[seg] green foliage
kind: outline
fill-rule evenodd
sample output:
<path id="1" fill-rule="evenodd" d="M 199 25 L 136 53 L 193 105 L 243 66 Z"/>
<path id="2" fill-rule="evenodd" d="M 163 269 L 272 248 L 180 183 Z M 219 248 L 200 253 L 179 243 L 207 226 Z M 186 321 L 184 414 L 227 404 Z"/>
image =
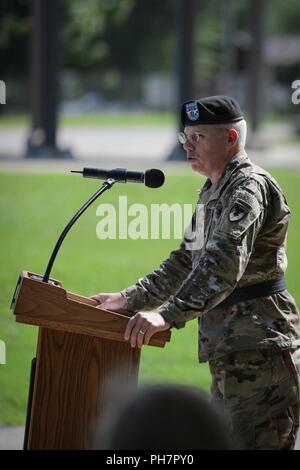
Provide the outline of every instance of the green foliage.
<path id="1" fill-rule="evenodd" d="M 269 32 L 272 34 L 297 33 L 295 34 L 299 35 L 299 25 L 300 7 L 299 0 L 285 0 L 284 2 L 281 0 L 271 0 L 268 4 Z"/>
<path id="2" fill-rule="evenodd" d="M 63 40 L 65 47 L 65 65 L 71 67 L 85 68 L 96 67 L 103 72 L 120 70 L 135 73 L 159 68 L 164 69 L 171 64 L 169 58 L 170 52 L 170 35 L 172 31 L 174 9 L 172 0 L 142 0 L 124 0 L 120 1 L 96 0 L 64 0 L 64 17 Z"/>
<path id="3" fill-rule="evenodd" d="M 28 59 L 28 45 L 30 29 L 30 25 L 29 14 L 30 10 L 28 2 L 23 0 L 12 0 L 8 2 L 0 2 L 0 47 L 1 79 L 7 80 L 7 77 L 21 72 L 26 74 Z"/>
<path id="4" fill-rule="evenodd" d="M 71 64 L 84 67 L 99 64 L 110 52 L 108 44 L 104 39 L 104 34 L 107 29 L 115 26 L 118 27 L 126 20 L 131 11 L 134 4 L 134 0 L 124 0 L 120 1 L 114 0 L 84 0 L 64 0 L 65 13 L 63 35 L 63 42 L 66 47 L 66 65 Z"/>
<path id="5" fill-rule="evenodd" d="M 95 70 L 99 77 L 99 83 L 106 82 L 105 90 L 111 82 L 117 85 L 120 81 L 123 73 L 141 76 L 146 73 L 158 71 L 175 71 L 177 45 L 176 12 L 177 0 L 61 0 L 59 15 L 61 23 L 60 36 L 63 68 L 84 70 Z M 220 56 L 221 42 L 227 40 L 226 31 L 247 31 L 249 2 L 234 0 L 223 2 L 219 0 L 199 0 L 196 4 L 197 12 L 195 37 L 196 41 L 195 59 L 198 81 L 213 78 L 218 72 L 223 59 Z M 5 74 L 17 76 L 28 69 L 28 52 L 31 23 L 32 2 L 25 0 L 12 0 L 0 4 L 0 61 L 5 65 Z M 267 13 L 268 33 L 274 34 L 289 33 L 299 33 L 299 0 L 271 0 L 267 5 Z M 189 7 L 188 1 L 185 8 Z"/>
<path id="6" fill-rule="evenodd" d="M 210 2 L 205 2 L 202 9 L 198 12 L 195 35 L 195 41 L 196 49 L 195 60 L 196 80 L 199 82 L 213 78 L 218 71 L 220 65 L 219 60 L 219 56 L 222 31 L 220 19 L 220 4 L 214 1 Z"/>

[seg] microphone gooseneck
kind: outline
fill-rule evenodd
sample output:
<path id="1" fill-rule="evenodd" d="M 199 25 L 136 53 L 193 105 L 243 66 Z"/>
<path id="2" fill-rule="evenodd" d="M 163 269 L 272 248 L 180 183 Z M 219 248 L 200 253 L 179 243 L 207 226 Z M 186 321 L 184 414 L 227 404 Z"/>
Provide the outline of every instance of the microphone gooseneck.
<path id="1" fill-rule="evenodd" d="M 98 191 L 80 208 L 67 225 L 61 234 L 56 244 L 52 253 L 49 261 L 44 275 L 42 281 L 46 283 L 49 281 L 51 270 L 56 257 L 62 243 L 70 229 L 86 209 L 104 192 L 112 187 L 115 182 L 116 181 L 112 179 L 106 180 Z"/>
<path id="2" fill-rule="evenodd" d="M 53 250 L 44 275 L 42 281 L 48 283 L 53 264 L 64 239 L 71 228 L 78 219 L 89 206 L 104 192 L 112 187 L 117 182 L 125 183 L 129 182 L 140 183 L 144 184 L 148 187 L 153 188 L 161 187 L 164 183 L 165 178 L 163 171 L 156 169 L 151 169 L 144 172 L 131 171 L 126 169 L 118 168 L 112 170 L 108 170 L 91 168 L 84 168 L 80 171 L 76 170 L 71 170 L 72 173 L 79 173 L 88 178 L 106 179 L 101 187 L 79 210 L 73 217 L 62 232 Z"/>

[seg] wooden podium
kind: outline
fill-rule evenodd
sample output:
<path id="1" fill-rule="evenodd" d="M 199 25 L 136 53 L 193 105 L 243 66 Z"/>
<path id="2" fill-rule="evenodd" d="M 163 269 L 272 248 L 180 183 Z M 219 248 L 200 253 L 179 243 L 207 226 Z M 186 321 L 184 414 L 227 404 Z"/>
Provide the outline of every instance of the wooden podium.
<path id="1" fill-rule="evenodd" d="M 102 414 L 106 405 L 105 398 L 107 387 L 112 381 L 116 382 L 121 377 L 120 387 L 124 382 L 137 385 L 140 356 L 140 349 L 131 347 L 123 338 L 129 314 L 116 313 L 96 308 L 97 303 L 91 299 L 66 291 L 59 281 L 41 282 L 41 276 L 24 271 L 19 279 L 12 303 L 12 308 L 16 316 L 16 321 L 39 326 L 35 371 L 32 381 L 32 390 L 27 421 L 27 449 L 89 449 L 93 447 L 97 421 Z M 151 346 L 164 347 L 166 341 L 170 340 L 170 331 L 164 331 L 153 336 L 150 342 Z"/>

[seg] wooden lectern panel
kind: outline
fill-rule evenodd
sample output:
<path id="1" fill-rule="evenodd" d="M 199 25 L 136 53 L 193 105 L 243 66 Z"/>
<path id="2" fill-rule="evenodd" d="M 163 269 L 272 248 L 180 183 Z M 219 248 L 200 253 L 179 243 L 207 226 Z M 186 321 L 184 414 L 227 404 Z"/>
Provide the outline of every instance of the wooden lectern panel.
<path id="1" fill-rule="evenodd" d="M 140 355 L 140 349 L 131 347 L 123 338 L 130 314 L 112 312 L 96 308 L 97 302 L 79 295 L 67 292 L 58 280 L 43 284 L 40 276 L 24 271 L 19 280 L 12 303 L 12 308 L 18 322 L 40 326 L 39 333 L 35 373 L 32 383 L 33 392 L 30 396 L 30 402 L 26 431 L 28 449 L 93 449 L 97 423 L 111 398 L 108 393 L 112 385 L 118 384 L 122 389 L 130 385 L 137 386 Z M 164 347 L 165 343 L 170 340 L 170 330 L 155 334 L 151 339 L 149 346 Z"/>
<path id="2" fill-rule="evenodd" d="M 41 328 L 39 334 L 34 391 L 28 445 L 28 449 L 89 449 L 93 448 L 96 431 L 97 418 L 102 416 L 107 404 L 105 400 L 109 398 L 106 394 L 112 384 L 119 382 L 120 387 L 137 384 L 140 354 L 140 350 L 131 348 L 127 343 L 108 340 L 94 337 L 68 333 Z"/>

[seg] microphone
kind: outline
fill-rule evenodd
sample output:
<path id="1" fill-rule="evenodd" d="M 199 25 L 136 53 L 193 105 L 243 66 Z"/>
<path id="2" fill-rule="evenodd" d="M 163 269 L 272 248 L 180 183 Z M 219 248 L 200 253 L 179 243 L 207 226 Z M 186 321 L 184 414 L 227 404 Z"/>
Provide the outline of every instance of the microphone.
<path id="1" fill-rule="evenodd" d="M 83 177 L 99 179 L 112 179 L 118 182 L 125 183 L 129 182 L 146 184 L 147 187 L 154 188 L 159 188 L 164 184 L 165 178 L 164 174 L 161 170 L 157 169 L 149 169 L 144 172 L 131 171 L 123 168 L 118 168 L 110 170 L 91 168 L 83 168 L 82 171 L 71 170 L 72 173 L 79 173 L 83 175 Z"/>

